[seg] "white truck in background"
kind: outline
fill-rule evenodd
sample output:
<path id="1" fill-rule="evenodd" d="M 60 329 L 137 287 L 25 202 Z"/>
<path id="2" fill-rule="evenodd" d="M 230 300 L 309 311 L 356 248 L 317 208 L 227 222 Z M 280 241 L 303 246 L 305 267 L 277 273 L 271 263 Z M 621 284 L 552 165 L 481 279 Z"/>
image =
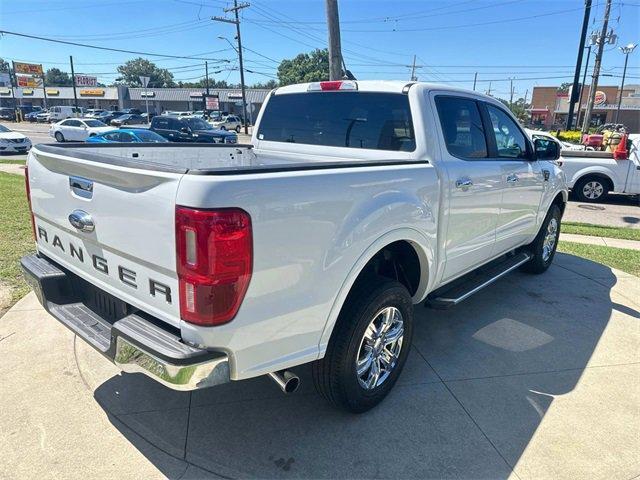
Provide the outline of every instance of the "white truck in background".
<path id="1" fill-rule="evenodd" d="M 332 404 L 353 412 L 364 412 L 379 403 L 394 385 L 408 356 L 413 330 L 413 305 L 425 303 L 434 308 L 450 308 L 518 267 L 532 273 L 543 273 L 553 260 L 568 193 L 563 173 L 555 163 L 560 153 L 556 143 L 543 139 L 532 142 L 501 102 L 475 92 L 416 82 L 338 81 L 285 86 L 272 91 L 260 113 L 251 145 L 199 144 L 74 144 L 34 146 L 28 158 L 26 183 L 38 253 L 22 259 L 24 275 L 49 313 L 126 372 L 140 372 L 176 390 L 191 390 L 268 374 L 285 391 L 293 391 L 300 379 L 288 369 L 311 361 L 316 389 Z"/>
<path id="2" fill-rule="evenodd" d="M 566 176 L 568 186 L 577 199 L 583 202 L 598 202 L 604 200 L 608 193 L 618 193 L 632 195 L 640 195 L 640 134 L 629 134 L 630 145 L 627 158 L 623 159 L 615 159 L 613 153 L 609 152 L 562 149 L 560 158 L 558 162 Z M 560 143 L 548 133 L 535 131 L 527 131 L 533 139 L 543 138 Z"/>

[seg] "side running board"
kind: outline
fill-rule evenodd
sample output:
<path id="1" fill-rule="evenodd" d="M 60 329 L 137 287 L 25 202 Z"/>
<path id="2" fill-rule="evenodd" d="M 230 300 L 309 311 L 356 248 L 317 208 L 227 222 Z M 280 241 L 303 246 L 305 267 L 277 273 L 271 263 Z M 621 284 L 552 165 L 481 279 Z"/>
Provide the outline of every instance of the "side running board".
<path id="1" fill-rule="evenodd" d="M 436 309 L 447 309 L 460 303 L 471 296 L 522 265 L 531 259 L 532 255 L 527 252 L 522 252 L 493 262 L 488 265 L 468 274 L 453 282 L 431 293 L 427 298 L 425 306 Z"/>

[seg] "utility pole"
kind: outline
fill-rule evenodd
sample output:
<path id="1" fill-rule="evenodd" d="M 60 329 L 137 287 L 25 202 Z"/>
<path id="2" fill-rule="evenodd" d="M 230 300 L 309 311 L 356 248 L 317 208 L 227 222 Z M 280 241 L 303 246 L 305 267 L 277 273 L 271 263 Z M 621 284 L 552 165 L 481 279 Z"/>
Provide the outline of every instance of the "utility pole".
<path id="1" fill-rule="evenodd" d="M 337 0 L 325 0 L 326 4 L 326 8 L 328 35 L 329 67 L 329 80 L 338 80 L 342 78 L 342 63 L 341 45 L 339 19 Z"/>
<path id="2" fill-rule="evenodd" d="M 208 67 L 208 63 L 209 62 L 205 61 L 205 78 L 206 94 L 209 95 L 209 80 Z"/>
<path id="3" fill-rule="evenodd" d="M 513 85 L 513 78 L 510 78 L 510 99 L 509 106 L 511 110 L 513 106 L 513 98 L 514 94 Z"/>
<path id="4" fill-rule="evenodd" d="M 414 53 L 413 60 L 411 73 L 411 77 L 410 80 L 413 81 L 417 81 L 417 78 L 415 74 L 416 62 L 416 56 Z"/>
<path id="5" fill-rule="evenodd" d="M 235 24 L 236 28 L 237 51 L 239 60 L 242 101 L 244 129 L 245 134 L 248 134 L 246 91 L 244 76 L 244 72 L 241 37 L 239 15 L 239 10 L 249 7 L 250 3 L 244 3 L 238 4 L 238 0 L 234 0 L 234 6 L 232 7 L 223 9 L 224 13 L 234 12 L 235 20 L 230 20 L 226 18 L 218 17 L 212 17 L 212 20 L 227 23 Z"/>
<path id="6" fill-rule="evenodd" d="M 492 83 L 490 80 L 489 83 L 488 89 L 486 93 L 489 97 L 491 94 L 491 87 Z"/>
<path id="7" fill-rule="evenodd" d="M 597 41 L 598 47 L 595 59 L 589 96 L 582 128 L 582 133 L 588 133 L 595 98 L 602 59 L 605 42 L 612 39 L 612 34 L 607 35 L 608 24 L 612 0 L 607 0 L 604 15 L 603 25 L 601 33 Z"/>
<path id="8" fill-rule="evenodd" d="M 78 104 L 76 86 L 75 74 L 74 70 L 73 59 L 71 55 L 70 58 L 70 64 L 71 72 L 72 82 L 74 97 L 74 104 L 77 110 Z"/>
<path id="9" fill-rule="evenodd" d="M 473 88 L 474 92 L 476 90 L 476 86 L 477 80 L 478 72 L 475 72 L 474 77 Z"/>
<path id="10" fill-rule="evenodd" d="M 579 83 L 578 84 L 587 33 L 592 0 L 585 0 L 585 9 L 577 58 L 571 95 L 569 101 L 569 106 L 566 130 L 571 130 L 573 126 L 574 106 L 578 96 Z M 579 118 L 580 105 L 578 107 L 578 116 Z M 581 96 L 582 89 L 580 89 L 580 98 Z"/>
<path id="11" fill-rule="evenodd" d="M 586 84 L 586 78 L 588 70 L 589 63 L 591 51 L 591 44 L 586 47 L 588 49 L 587 58 L 585 63 L 585 67 L 582 81 L 582 85 L 580 89 L 580 94 L 578 102 L 578 110 L 576 126 L 579 124 L 580 117 L 580 113 L 582 105 L 583 95 L 585 90 Z"/>

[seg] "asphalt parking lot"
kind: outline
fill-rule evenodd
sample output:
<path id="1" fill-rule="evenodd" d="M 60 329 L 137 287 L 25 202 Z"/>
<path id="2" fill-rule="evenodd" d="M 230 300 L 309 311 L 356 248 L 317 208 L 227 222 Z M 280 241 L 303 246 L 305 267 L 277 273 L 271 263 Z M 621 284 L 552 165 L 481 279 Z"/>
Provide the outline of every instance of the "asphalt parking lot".
<path id="1" fill-rule="evenodd" d="M 398 384 L 383 404 L 370 412 L 356 417 L 333 410 L 314 393 L 307 366 L 296 369 L 303 382 L 297 393 L 286 397 L 265 377 L 191 393 L 173 392 L 140 375 L 123 374 L 43 311 L 31 293 L 5 314 L 0 325 L 0 423 L 1 479 L 39 478 L 350 478 L 631 479 L 640 473 L 640 284 L 638 278 L 574 256 L 559 254 L 550 270 L 540 277 L 516 273 L 486 289 L 455 309 L 441 312 L 416 306 L 416 329 L 412 353 Z"/>

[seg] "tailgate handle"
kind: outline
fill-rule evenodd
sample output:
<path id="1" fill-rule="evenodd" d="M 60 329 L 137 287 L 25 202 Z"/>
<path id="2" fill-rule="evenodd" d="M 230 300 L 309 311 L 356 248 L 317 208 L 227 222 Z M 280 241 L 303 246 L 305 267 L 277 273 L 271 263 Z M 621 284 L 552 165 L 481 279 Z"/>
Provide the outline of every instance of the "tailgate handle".
<path id="1" fill-rule="evenodd" d="M 72 192 L 81 197 L 86 198 L 92 198 L 93 188 L 93 181 L 80 177 L 72 176 L 69 179 L 69 184 Z"/>

